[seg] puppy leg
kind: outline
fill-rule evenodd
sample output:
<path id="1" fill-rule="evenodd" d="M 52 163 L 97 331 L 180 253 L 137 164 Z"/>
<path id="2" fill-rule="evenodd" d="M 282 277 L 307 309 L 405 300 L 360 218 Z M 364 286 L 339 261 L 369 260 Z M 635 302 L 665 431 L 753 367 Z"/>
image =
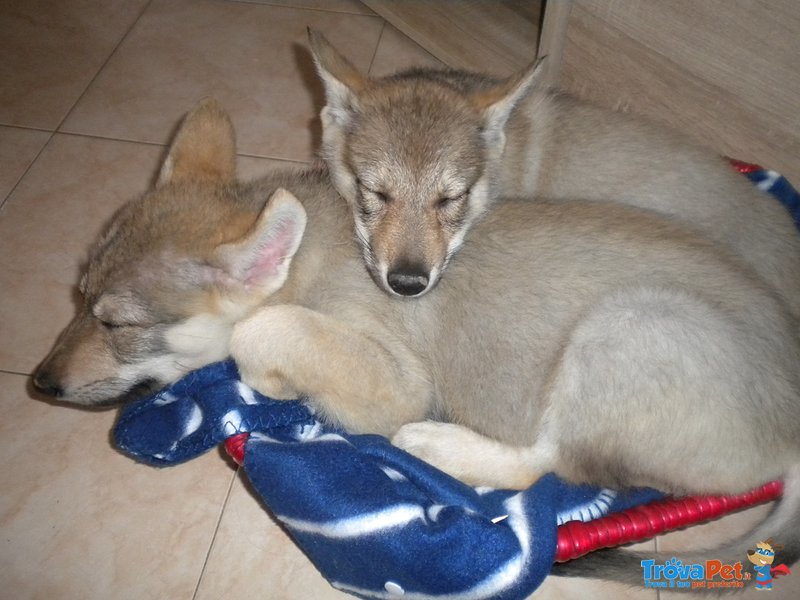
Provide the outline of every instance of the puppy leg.
<path id="1" fill-rule="evenodd" d="M 432 396 L 432 388 L 423 365 L 406 347 L 383 332 L 379 327 L 370 326 L 370 332 L 376 332 L 380 339 L 339 320 L 303 307 L 291 305 L 278 305 L 263 308 L 234 327 L 230 345 L 231 354 L 239 368 L 243 381 L 267 396 L 284 399 L 307 396 L 323 418 L 352 432 L 391 435 L 403 424 L 425 418 Z"/>
<path id="2" fill-rule="evenodd" d="M 465 483 L 474 486 L 486 486 L 505 489 L 525 489 L 534 483 L 538 478 L 549 470 L 547 454 L 542 447 L 523 448 L 507 445 L 484 436 L 460 425 L 427 421 L 404 425 L 392 439 L 392 443 Z"/>

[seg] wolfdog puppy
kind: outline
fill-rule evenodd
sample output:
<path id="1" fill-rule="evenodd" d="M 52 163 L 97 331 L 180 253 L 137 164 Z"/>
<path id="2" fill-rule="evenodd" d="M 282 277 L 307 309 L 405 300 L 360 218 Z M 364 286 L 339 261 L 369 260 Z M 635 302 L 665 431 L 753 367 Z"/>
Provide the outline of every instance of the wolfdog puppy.
<path id="1" fill-rule="evenodd" d="M 480 74 L 419 68 L 371 80 L 360 73 L 318 33 L 309 31 L 310 44 L 327 93 L 327 105 L 322 111 L 323 138 L 321 152 L 329 167 L 334 185 L 351 206 L 365 262 L 376 283 L 388 293 L 415 297 L 431 291 L 472 226 L 499 196 L 569 200 L 575 199 L 620 202 L 668 215 L 730 248 L 780 294 L 796 316 L 800 316 L 800 239 L 786 210 L 730 168 L 725 160 L 677 133 L 631 115 L 598 108 L 544 88 L 537 80 L 541 71 L 539 63 L 504 81 Z"/>

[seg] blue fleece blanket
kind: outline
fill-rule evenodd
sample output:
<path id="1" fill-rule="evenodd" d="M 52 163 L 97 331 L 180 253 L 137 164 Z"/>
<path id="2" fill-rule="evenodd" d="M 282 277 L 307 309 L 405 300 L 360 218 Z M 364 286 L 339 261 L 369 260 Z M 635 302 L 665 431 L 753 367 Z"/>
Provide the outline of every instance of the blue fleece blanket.
<path id="1" fill-rule="evenodd" d="M 744 174 L 748 179 L 761 190 L 769 193 L 783 204 L 793 217 L 794 222 L 798 229 L 800 229 L 800 194 L 791 184 L 786 178 L 776 171 L 764 169 L 759 169 Z"/>
<path id="2" fill-rule="evenodd" d="M 472 489 L 390 444 L 385 438 L 373 435 L 350 435 L 321 424 L 303 403 L 271 401 L 240 382 L 235 365 L 230 360 L 197 370 L 151 398 L 124 408 L 114 432 L 118 447 L 141 461 L 160 467 L 183 462 L 211 449 L 235 433 L 250 432 L 245 448 L 244 468 L 252 484 L 269 509 L 334 587 L 365 598 L 388 598 L 402 594 L 408 598 L 524 598 L 534 591 L 549 571 L 555 554 L 557 524 L 576 519 L 588 520 L 660 497 L 660 493 L 650 490 L 626 492 L 567 485 L 550 474 L 524 492 Z"/>
<path id="3" fill-rule="evenodd" d="M 531 595 L 551 569 L 555 552 L 557 526 L 572 519 L 586 521 L 661 497 L 655 490 L 618 491 L 566 484 L 550 474 L 523 492 L 470 488 L 391 445 L 386 439 L 371 435 L 350 435 L 323 425 L 303 403 L 270 401 L 242 383 L 233 362 L 222 362 L 195 371 L 153 397 L 123 408 L 114 433 L 118 448 L 144 463 L 166 466 L 190 460 L 237 433 L 251 433 L 245 447 L 244 470 L 267 508 L 283 525 L 332 586 L 364 598 L 518 599 Z M 768 170 L 747 174 L 761 188 L 776 194 L 800 225 L 800 197 L 782 177 Z"/>

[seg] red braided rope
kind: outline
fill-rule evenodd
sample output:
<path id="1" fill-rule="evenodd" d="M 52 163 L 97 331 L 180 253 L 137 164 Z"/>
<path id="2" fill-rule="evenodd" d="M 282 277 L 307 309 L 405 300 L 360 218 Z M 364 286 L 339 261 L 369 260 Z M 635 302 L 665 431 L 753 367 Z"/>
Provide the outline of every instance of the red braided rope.
<path id="1" fill-rule="evenodd" d="M 563 562 L 577 558 L 596 550 L 644 540 L 666 532 L 723 516 L 729 513 L 776 499 L 782 494 L 783 482 L 774 481 L 749 492 L 733 496 L 703 496 L 662 499 L 587 522 L 572 521 L 558 527 L 555 562 Z M 240 467 L 244 459 L 244 446 L 250 434 L 242 433 L 226 439 L 224 443 L 227 452 Z"/>
<path id="2" fill-rule="evenodd" d="M 761 166 L 729 158 L 728 160 L 734 169 L 741 174 L 745 174 L 757 171 L 764 170 Z"/>
<path id="3" fill-rule="evenodd" d="M 697 496 L 659 500 L 584 523 L 579 521 L 568 522 L 558 528 L 557 548 L 555 562 L 565 562 L 596 550 L 647 539 L 662 533 L 716 518 L 735 511 L 776 499 L 782 494 L 783 484 L 779 481 L 773 481 L 749 492 L 733 496 Z"/>
<path id="4" fill-rule="evenodd" d="M 242 466 L 244 461 L 244 449 L 245 443 L 249 437 L 249 433 L 240 433 L 226 439 L 224 442 L 225 449 L 229 456 L 240 466 Z"/>

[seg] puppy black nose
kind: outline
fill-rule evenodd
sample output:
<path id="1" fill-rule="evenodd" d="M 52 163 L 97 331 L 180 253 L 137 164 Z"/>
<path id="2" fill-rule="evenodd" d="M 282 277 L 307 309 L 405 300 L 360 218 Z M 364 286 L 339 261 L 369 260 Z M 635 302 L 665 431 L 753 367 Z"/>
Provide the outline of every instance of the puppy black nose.
<path id="1" fill-rule="evenodd" d="M 33 386 L 39 391 L 48 395 L 58 398 L 63 396 L 63 388 L 58 385 L 47 373 L 36 373 L 33 378 Z"/>
<path id="2" fill-rule="evenodd" d="M 404 296 L 415 296 L 421 293 L 427 288 L 429 280 L 428 274 L 418 267 L 408 266 L 410 267 L 401 267 L 389 273 L 387 277 L 387 281 L 391 289 L 398 294 Z"/>

